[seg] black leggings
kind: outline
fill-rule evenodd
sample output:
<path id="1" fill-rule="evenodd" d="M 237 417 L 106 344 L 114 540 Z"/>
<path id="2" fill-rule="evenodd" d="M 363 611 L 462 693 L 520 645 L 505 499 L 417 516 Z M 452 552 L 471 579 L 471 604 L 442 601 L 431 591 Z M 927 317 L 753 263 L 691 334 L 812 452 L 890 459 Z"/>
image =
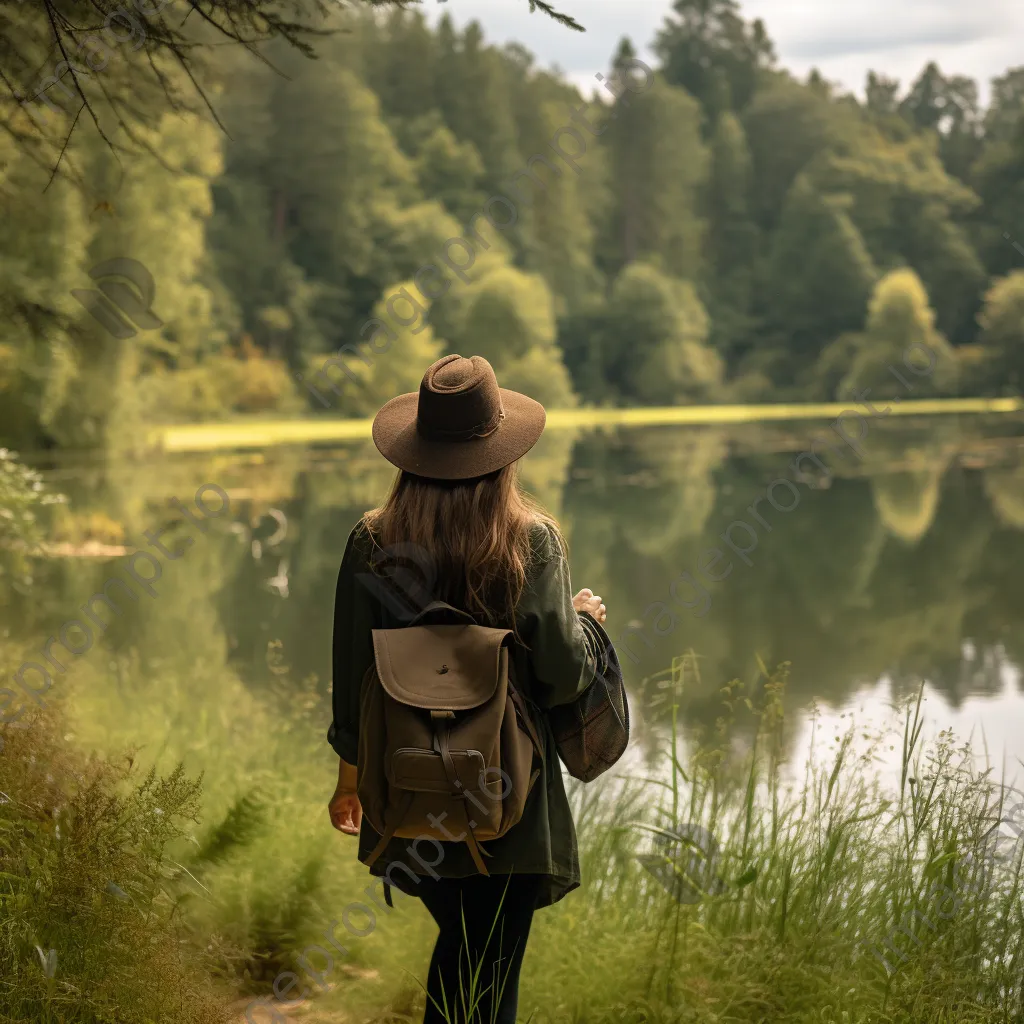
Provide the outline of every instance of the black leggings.
<path id="1" fill-rule="evenodd" d="M 424 1024 L 515 1024 L 520 970 L 541 883 L 542 875 L 474 875 L 466 878 L 421 879 L 416 891 L 440 928 L 429 969 Z"/>

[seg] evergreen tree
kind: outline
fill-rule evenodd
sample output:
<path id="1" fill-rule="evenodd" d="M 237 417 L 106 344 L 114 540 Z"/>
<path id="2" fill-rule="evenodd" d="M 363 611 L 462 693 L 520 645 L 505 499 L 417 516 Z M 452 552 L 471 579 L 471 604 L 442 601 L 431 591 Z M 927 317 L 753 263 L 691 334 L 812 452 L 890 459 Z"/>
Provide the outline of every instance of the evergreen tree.
<path id="1" fill-rule="evenodd" d="M 767 229 L 775 229 L 788 194 L 796 178 L 818 155 L 837 148 L 849 148 L 855 151 L 861 132 L 862 120 L 857 109 L 830 100 L 827 95 L 780 75 L 758 92 L 742 119 L 753 164 L 752 187 L 752 212 L 759 225 Z"/>
<path id="2" fill-rule="evenodd" d="M 382 30 L 375 58 L 366 62 L 366 80 L 379 98 L 383 112 L 390 117 L 410 120 L 427 115 L 436 109 L 435 83 L 445 70 L 438 67 L 436 39 L 421 11 L 396 8 L 389 14 Z"/>
<path id="3" fill-rule="evenodd" d="M 698 274 L 703 226 L 697 213 L 697 193 L 707 174 L 707 150 L 700 138 L 700 111 L 696 101 L 658 78 L 647 90 L 631 92 L 623 88 L 613 107 L 606 140 L 610 151 L 610 186 L 613 192 L 612 235 L 603 248 L 603 269 L 610 273 L 638 259 L 657 260 L 666 272 L 683 278 Z M 618 67 L 624 66 L 633 53 L 627 41 L 622 42 L 615 62 Z"/>
<path id="4" fill-rule="evenodd" d="M 387 289 L 372 311 L 372 316 L 386 325 L 376 337 L 378 348 L 388 348 L 378 353 L 364 346 L 366 360 L 350 359 L 345 362 L 359 379 L 353 389 L 345 379 L 339 384 L 344 390 L 344 409 L 351 414 L 371 415 L 385 402 L 396 395 L 417 390 L 425 368 L 441 356 L 445 344 L 435 337 L 433 328 L 423 316 L 405 326 L 398 324 L 387 303 L 392 300 L 391 309 L 398 309 L 403 320 L 409 318 L 403 296 L 417 293 L 415 283 L 409 280 Z"/>
<path id="5" fill-rule="evenodd" d="M 487 197 L 479 186 L 484 176 L 484 164 L 472 143 L 459 141 L 447 127 L 442 124 L 437 126 L 418 148 L 414 162 L 417 178 L 423 194 L 441 202 L 460 224 L 466 224 Z"/>
<path id="6" fill-rule="evenodd" d="M 543 101 L 533 110 L 531 118 L 523 118 L 520 138 L 522 151 L 527 154 L 542 154 L 546 162 L 534 162 L 531 176 L 519 175 L 514 184 L 514 192 L 506 188 L 506 194 L 517 196 L 518 223 L 515 235 L 525 267 L 541 274 L 554 292 L 559 313 L 568 308 L 577 308 L 599 288 L 601 282 L 594 263 L 595 229 L 586 206 L 581 180 L 597 169 L 591 167 L 604 155 L 597 141 L 590 138 L 586 154 L 581 155 L 578 164 L 582 169 L 579 175 L 549 149 L 548 143 L 560 127 L 568 122 L 569 106 Z M 567 138 L 565 144 L 569 153 L 575 149 L 573 139 Z"/>
<path id="7" fill-rule="evenodd" d="M 737 0 L 677 0 L 673 5 L 674 18 L 670 15 L 658 36 L 655 47 L 668 82 L 683 88 L 698 100 L 712 125 L 723 111 L 730 109 L 740 112 L 749 103 L 757 86 L 760 71 L 771 67 L 775 61 L 774 47 L 761 20 L 748 23 L 741 17 Z"/>
<path id="8" fill-rule="evenodd" d="M 279 87 L 271 101 L 273 128 L 267 172 L 274 197 L 274 218 L 296 262 L 310 273 L 341 282 L 346 276 L 367 274 L 373 261 L 372 227 L 382 205 L 398 204 L 402 195 L 414 197 L 414 171 L 380 118 L 377 98 L 348 70 L 336 65 L 293 61 L 286 68 L 294 77 Z"/>
<path id="9" fill-rule="evenodd" d="M 986 282 L 985 269 L 965 232 L 952 218 L 949 210 L 935 204 L 919 208 L 905 228 L 903 252 L 908 262 L 918 272 L 933 301 L 939 327 L 954 344 L 968 343 L 974 334 L 974 322 Z"/>
<path id="10" fill-rule="evenodd" d="M 975 235 L 977 247 L 990 274 L 995 275 L 1005 274 L 1021 265 L 1022 255 L 1013 244 L 1021 245 L 1024 238 L 1024 115 L 1020 115 L 1006 138 L 998 134 L 987 146 L 972 169 L 971 183 L 984 204 L 975 217 Z"/>
<path id="11" fill-rule="evenodd" d="M 558 325 L 558 341 L 566 366 L 570 373 L 575 391 L 587 402 L 599 405 L 613 403 L 619 400 L 620 394 L 617 383 L 606 376 L 607 358 L 604 351 L 606 340 L 607 316 L 607 299 L 603 296 L 597 296 L 581 309 L 562 318 Z M 614 340 L 609 337 L 607 342 L 614 345 Z"/>
<path id="12" fill-rule="evenodd" d="M 856 145 L 842 146 L 818 158 L 809 177 L 821 192 L 850 197 L 849 215 L 863 237 L 876 264 L 882 268 L 910 264 L 923 280 L 931 295 L 935 296 L 940 329 L 956 342 L 968 341 L 984 282 L 984 270 L 959 220 L 978 204 L 977 196 L 944 170 L 931 138 L 915 136 L 902 140 L 890 139 L 871 127 L 862 126 Z"/>
<path id="13" fill-rule="evenodd" d="M 1019 123 L 1024 116 L 1024 66 L 1018 66 L 993 79 L 991 85 L 991 100 L 984 119 L 984 136 L 986 142 L 1004 141 L 1012 138 Z"/>
<path id="14" fill-rule="evenodd" d="M 758 254 L 759 232 L 750 215 L 750 196 L 752 165 L 742 125 L 736 116 L 728 112 L 720 117 L 711 142 L 711 168 L 708 180 L 706 203 L 708 224 L 705 273 L 711 289 L 712 336 L 715 349 L 731 357 L 739 350 L 756 323 L 750 315 L 754 272 Z"/>
<path id="15" fill-rule="evenodd" d="M 929 62 L 899 105 L 900 112 L 916 129 L 936 132 L 940 138 L 940 150 L 944 166 L 953 174 L 965 180 L 981 148 L 981 130 L 982 116 L 980 111 L 977 84 L 972 80 L 963 76 L 945 77 L 934 62 Z"/>
<path id="16" fill-rule="evenodd" d="M 807 370 L 827 343 L 845 331 L 857 329 L 862 324 L 868 300 L 877 272 L 863 239 L 850 218 L 848 201 L 819 193 L 805 176 L 799 177 L 789 192 L 777 231 L 773 236 L 758 305 L 782 353 L 779 383 Z"/>
<path id="17" fill-rule="evenodd" d="M 435 84 L 440 109 L 446 123 L 459 140 L 472 142 L 483 162 L 485 171 L 485 186 L 490 192 L 501 191 L 501 181 L 515 170 L 519 162 L 507 67 L 498 52 L 484 44 L 482 28 L 476 21 L 469 23 L 460 39 L 445 15 L 440 24 Z"/>
<path id="18" fill-rule="evenodd" d="M 865 87 L 866 107 L 869 112 L 881 118 L 887 118 L 899 113 L 899 80 L 869 70 Z"/>

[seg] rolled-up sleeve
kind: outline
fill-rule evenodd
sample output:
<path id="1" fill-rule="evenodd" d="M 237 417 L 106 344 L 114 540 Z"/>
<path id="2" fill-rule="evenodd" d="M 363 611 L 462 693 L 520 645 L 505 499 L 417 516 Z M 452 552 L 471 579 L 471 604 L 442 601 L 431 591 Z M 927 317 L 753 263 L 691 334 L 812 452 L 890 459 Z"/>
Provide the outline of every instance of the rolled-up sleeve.
<path id="1" fill-rule="evenodd" d="M 375 621 L 373 597 L 359 578 L 369 570 L 359 552 L 357 527 L 350 535 L 339 573 L 335 599 L 332 660 L 333 666 L 332 696 L 333 720 L 328 733 L 328 742 L 344 761 L 355 765 L 358 755 L 360 700 L 362 679 L 373 660 L 372 631 L 379 624 Z"/>
<path id="2" fill-rule="evenodd" d="M 543 709 L 572 702 L 594 679 L 600 652 L 600 640 L 595 631 L 585 628 L 584 621 L 573 608 L 568 565 L 553 534 L 546 530 L 537 554 L 540 568 L 524 593 L 520 604 L 521 632 L 528 646 L 533 678 L 533 698 Z"/>

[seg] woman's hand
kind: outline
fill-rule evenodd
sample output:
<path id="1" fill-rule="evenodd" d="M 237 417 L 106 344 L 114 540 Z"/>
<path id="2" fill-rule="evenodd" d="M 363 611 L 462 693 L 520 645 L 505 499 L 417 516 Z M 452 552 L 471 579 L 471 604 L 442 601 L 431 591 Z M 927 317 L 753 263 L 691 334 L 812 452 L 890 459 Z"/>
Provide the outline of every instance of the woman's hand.
<path id="1" fill-rule="evenodd" d="M 357 771 L 355 766 L 340 759 L 337 786 L 328 806 L 331 823 L 337 830 L 349 835 L 359 835 L 362 816 L 362 807 L 356 791 L 357 783 Z"/>
<path id="2" fill-rule="evenodd" d="M 338 830 L 347 835 L 358 835 L 360 830 L 362 815 L 362 809 L 360 801 L 355 791 L 337 790 L 329 803 L 329 812 L 332 825 Z"/>
<path id="3" fill-rule="evenodd" d="M 605 623 L 607 611 L 601 597 L 593 594 L 591 590 L 585 588 L 572 598 L 573 607 L 578 612 L 588 612 L 600 623 Z"/>

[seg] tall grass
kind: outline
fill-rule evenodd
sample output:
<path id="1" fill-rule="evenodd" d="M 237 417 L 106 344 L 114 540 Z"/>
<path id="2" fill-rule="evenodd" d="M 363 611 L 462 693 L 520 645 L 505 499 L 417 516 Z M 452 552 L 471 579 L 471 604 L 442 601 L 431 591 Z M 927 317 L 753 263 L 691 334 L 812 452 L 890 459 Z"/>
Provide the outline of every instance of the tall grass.
<path id="1" fill-rule="evenodd" d="M 824 1024 L 1008 1022 L 1024 1019 L 1024 927 L 1020 847 L 1007 824 L 1001 785 L 951 733 L 926 743 L 920 696 L 899 709 L 889 731 L 868 737 L 854 730 L 816 747 L 798 773 L 786 762 L 785 665 L 747 685 L 734 681 L 719 688 L 721 714 L 713 727 L 684 744 L 679 716 L 686 688 L 703 685 L 692 653 L 654 682 L 670 726 L 648 765 L 572 792 L 583 865 L 583 888 L 537 916 L 524 966 L 520 1016 L 538 1023 L 786 1022 Z M 369 882 L 350 842 L 330 831 L 323 809 L 330 780 L 320 755 L 322 707 L 315 691 L 288 680 L 288 722 L 271 694 L 256 698 L 196 674 L 179 694 L 171 677 L 157 671 L 142 695 L 133 685 L 124 706 L 93 677 L 88 684 L 112 720 L 143 734 L 143 716 L 191 708 L 188 758 L 216 787 L 205 799 L 169 761 L 153 776 L 73 754 L 56 723 L 6 732 L 0 760 L 0 1020 L 198 1024 L 224 1019 L 210 977 L 268 996 L 277 970 L 303 970 L 295 958 Z M 417 1020 L 434 928 L 419 900 L 404 900 L 332 967 L 330 992 L 315 995 L 310 1021 Z M 903 745 L 897 769 L 879 768 L 879 755 L 892 740 Z M 249 755 L 236 745 L 255 734 L 268 749 Z M 186 827 L 202 806 L 205 824 Z M 187 752 L 157 746 L 172 758 Z"/>
<path id="2" fill-rule="evenodd" d="M 523 1006 L 537 1006 L 537 1020 L 608 1021 L 1018 1022 L 1024 1014 L 1024 949 L 1020 845 L 992 844 L 1002 816 L 1002 788 L 948 732 L 924 746 L 920 698 L 904 709 L 901 769 L 890 788 L 877 774 L 876 753 L 886 737 L 858 738 L 852 728 L 825 759 L 810 759 L 801 782 L 787 783 L 782 761 L 786 665 L 761 678 L 755 696 L 734 682 L 721 688 L 722 713 L 712 733 L 685 757 L 679 752 L 677 714 L 682 689 L 697 678 L 697 660 L 691 654 L 676 661 L 663 681 L 673 723 L 659 778 L 625 780 L 606 804 L 594 793 L 578 793 L 586 879 L 584 899 L 537 918 L 540 926 L 526 964 Z M 699 826 L 719 839 L 718 857 L 706 858 L 679 825 Z M 740 713 L 753 723 L 745 757 L 735 757 Z M 643 868 L 666 860 L 675 878 Z"/>

